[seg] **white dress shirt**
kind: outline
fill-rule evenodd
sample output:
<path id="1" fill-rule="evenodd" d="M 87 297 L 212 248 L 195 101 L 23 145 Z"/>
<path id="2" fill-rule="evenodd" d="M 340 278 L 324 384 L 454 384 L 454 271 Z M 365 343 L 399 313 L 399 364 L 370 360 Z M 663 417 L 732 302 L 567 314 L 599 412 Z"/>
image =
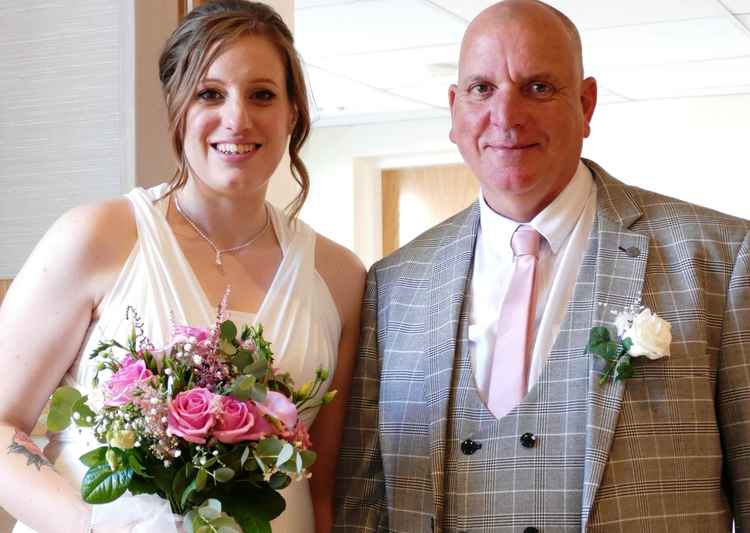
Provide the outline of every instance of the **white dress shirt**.
<path id="1" fill-rule="evenodd" d="M 536 383 L 559 331 L 567 305 L 571 297 L 595 217 L 596 207 L 596 187 L 590 171 L 580 161 L 576 174 L 556 198 L 529 222 L 524 224 L 532 227 L 543 236 L 536 272 L 537 301 L 531 336 L 532 357 L 528 382 L 529 389 Z M 520 224 L 493 211 L 486 203 L 480 191 L 480 225 L 475 252 L 473 276 L 471 282 L 471 306 L 468 331 L 469 351 L 477 387 L 483 400 L 487 400 L 499 311 L 513 272 L 513 254 L 510 243 L 513 233 Z"/>

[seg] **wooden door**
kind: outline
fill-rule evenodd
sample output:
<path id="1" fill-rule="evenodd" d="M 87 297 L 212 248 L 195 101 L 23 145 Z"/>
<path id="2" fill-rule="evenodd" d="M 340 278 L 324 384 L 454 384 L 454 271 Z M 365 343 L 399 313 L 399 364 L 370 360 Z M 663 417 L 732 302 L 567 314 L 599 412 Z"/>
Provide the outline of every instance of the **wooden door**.
<path id="1" fill-rule="evenodd" d="M 5 294 L 9 287 L 11 282 L 12 282 L 12 279 L 0 279 L 0 304 L 3 301 Z"/>
<path id="2" fill-rule="evenodd" d="M 479 196 L 479 186 L 477 180 L 464 164 L 453 164 L 424 167 L 416 167 L 382 170 L 383 254 L 387 255 L 410 241 L 421 233 L 470 205 Z"/>

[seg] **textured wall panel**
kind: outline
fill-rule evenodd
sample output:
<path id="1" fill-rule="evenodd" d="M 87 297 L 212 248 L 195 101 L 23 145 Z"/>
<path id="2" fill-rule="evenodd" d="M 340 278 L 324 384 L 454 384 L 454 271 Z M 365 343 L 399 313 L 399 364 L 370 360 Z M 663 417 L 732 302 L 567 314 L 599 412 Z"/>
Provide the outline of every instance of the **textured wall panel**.
<path id="1" fill-rule="evenodd" d="M 46 1 L 41 0 L 0 0 L 0 173 L 0 278 L 15 275 L 35 243 L 54 220 L 69 207 L 119 194 L 124 166 L 124 145 L 121 109 L 122 68 L 120 47 L 124 2 L 109 0 Z"/>

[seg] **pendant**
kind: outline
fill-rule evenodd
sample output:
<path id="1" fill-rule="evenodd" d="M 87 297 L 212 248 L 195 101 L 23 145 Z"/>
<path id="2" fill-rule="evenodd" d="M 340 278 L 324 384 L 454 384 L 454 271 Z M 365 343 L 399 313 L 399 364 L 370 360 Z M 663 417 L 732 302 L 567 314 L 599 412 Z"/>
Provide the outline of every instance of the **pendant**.
<path id="1" fill-rule="evenodd" d="M 217 266 L 223 266 L 222 260 L 221 257 L 221 251 L 217 251 L 216 254 L 215 262 Z"/>

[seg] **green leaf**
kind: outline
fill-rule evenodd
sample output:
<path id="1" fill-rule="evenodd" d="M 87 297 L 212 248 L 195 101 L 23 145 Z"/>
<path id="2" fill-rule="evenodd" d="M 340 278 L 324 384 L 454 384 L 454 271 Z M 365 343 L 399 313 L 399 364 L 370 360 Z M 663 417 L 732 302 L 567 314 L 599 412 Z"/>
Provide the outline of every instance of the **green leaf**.
<path id="1" fill-rule="evenodd" d="M 258 359 L 248 366 L 239 368 L 243 368 L 243 373 L 252 375 L 259 380 L 263 378 L 267 374 L 268 370 L 268 361 L 264 359 Z"/>
<path id="2" fill-rule="evenodd" d="M 283 446 L 278 455 L 276 461 L 276 466 L 277 468 L 291 459 L 294 453 L 295 449 L 290 443 L 286 442 Z"/>
<path id="3" fill-rule="evenodd" d="M 128 490 L 134 495 L 141 494 L 157 494 L 159 491 L 153 480 L 144 478 L 137 475 L 134 475 L 130 482 L 128 486 Z"/>
<path id="4" fill-rule="evenodd" d="M 127 490 L 134 473 L 133 469 L 127 467 L 114 471 L 111 470 L 108 465 L 104 464 L 93 467 L 87 471 L 81 483 L 81 494 L 85 502 L 93 504 L 100 504 L 112 502 L 121 496 Z"/>
<path id="5" fill-rule="evenodd" d="M 189 498 L 192 494 L 198 490 L 197 485 L 197 480 L 193 479 L 187 486 L 182 493 L 180 500 L 182 509 L 185 509 Z"/>
<path id="6" fill-rule="evenodd" d="M 141 462 L 139 455 L 135 453 L 131 450 L 129 450 L 126 452 L 128 464 L 134 471 L 137 475 L 144 477 L 152 477 L 151 474 L 150 476 Z"/>
<path id="7" fill-rule="evenodd" d="M 256 402 L 261 403 L 265 401 L 268 390 L 266 386 L 258 383 L 256 383 L 252 388 L 250 392 L 250 398 Z"/>
<path id="8" fill-rule="evenodd" d="M 216 480 L 221 483 L 225 483 L 229 481 L 235 477 L 235 471 L 230 468 L 223 467 L 218 469 L 214 472 L 214 476 Z"/>
<path id="9" fill-rule="evenodd" d="M 97 466 L 102 464 L 106 464 L 106 460 L 105 456 L 108 448 L 107 446 L 102 446 L 86 453 L 82 455 L 79 459 L 82 463 L 88 467 L 92 467 Z"/>
<path id="10" fill-rule="evenodd" d="M 234 323 L 230 320 L 225 320 L 220 326 L 220 339 L 231 342 L 236 339 L 237 333 L 237 329 Z"/>
<path id="11" fill-rule="evenodd" d="M 616 379 L 621 380 L 630 378 L 634 375 L 634 370 L 629 356 L 624 356 L 620 361 L 616 368 Z"/>
<path id="12" fill-rule="evenodd" d="M 65 386 L 57 389 L 53 394 L 51 398 L 50 407 L 47 420 L 48 429 L 53 432 L 58 432 L 63 430 L 70 425 L 73 411 L 73 406 L 81 397 L 81 393 L 73 387 Z"/>
<path id="13" fill-rule="evenodd" d="M 596 326 L 591 329 L 589 343 L 600 343 L 607 342 L 611 340 L 610 332 L 608 328 L 603 326 Z"/>
<path id="14" fill-rule="evenodd" d="M 287 474 L 280 472 L 275 472 L 271 477 L 269 482 L 270 487 L 276 490 L 281 490 L 287 487 L 291 482 L 291 478 Z"/>
<path id="15" fill-rule="evenodd" d="M 204 468 L 200 468 L 195 479 L 197 490 L 202 490 L 205 488 L 208 478 L 208 472 Z"/>
<path id="16" fill-rule="evenodd" d="M 611 359 L 616 357 L 616 344 L 611 338 L 609 330 L 606 327 L 598 326 L 591 329 L 588 347 L 589 351 L 606 359 Z"/>
<path id="17" fill-rule="evenodd" d="M 251 353 L 247 350 L 243 349 L 239 349 L 234 355 L 231 360 L 232 364 L 241 370 L 243 369 L 252 363 L 252 357 Z"/>
<path id="18" fill-rule="evenodd" d="M 222 352 L 230 356 L 232 356 L 237 353 L 237 349 L 231 342 L 221 339 L 220 344 L 220 348 Z"/>
<path id="19" fill-rule="evenodd" d="M 216 519 L 220 516 L 220 511 L 218 511 L 214 508 L 209 506 L 205 506 L 198 509 L 198 513 L 201 518 L 210 522 Z"/>
<path id="20" fill-rule="evenodd" d="M 72 412 L 78 414 L 79 416 L 75 421 L 76 425 L 80 427 L 92 427 L 95 421 L 96 413 L 86 404 L 87 396 L 82 396 L 72 405 Z"/>
<path id="21" fill-rule="evenodd" d="M 633 341 L 628 337 L 622 340 L 622 349 L 625 354 L 627 354 L 634 344 Z"/>
<path id="22" fill-rule="evenodd" d="M 262 440 L 257 444 L 255 452 L 256 457 L 263 461 L 263 463 L 269 466 L 275 465 L 278 456 L 286 443 L 275 437 L 267 438 Z"/>
<path id="23" fill-rule="evenodd" d="M 217 485 L 210 495 L 222 501 L 222 510 L 233 518 L 242 527 L 244 532 L 263 533 L 271 533 L 270 522 L 284 511 L 286 505 L 282 496 L 265 484 L 256 486 L 246 481 L 234 481 L 229 483 Z"/>
<path id="24" fill-rule="evenodd" d="M 230 393 L 232 397 L 240 401 L 246 401 L 250 399 L 252 395 L 252 390 L 256 381 L 253 376 L 240 376 L 235 380 Z"/>
<path id="25" fill-rule="evenodd" d="M 299 452 L 303 462 L 303 469 L 307 469 L 314 463 L 317 458 L 317 454 L 313 451 L 309 450 L 302 450 Z"/>

